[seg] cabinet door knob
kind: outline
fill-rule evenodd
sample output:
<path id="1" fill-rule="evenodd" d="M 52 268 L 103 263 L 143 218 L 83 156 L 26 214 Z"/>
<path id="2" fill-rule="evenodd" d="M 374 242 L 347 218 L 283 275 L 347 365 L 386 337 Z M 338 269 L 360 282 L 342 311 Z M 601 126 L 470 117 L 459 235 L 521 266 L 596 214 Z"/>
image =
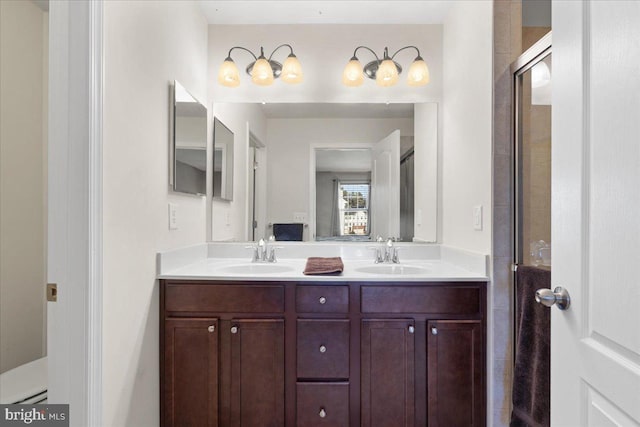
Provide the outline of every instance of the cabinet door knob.
<path id="1" fill-rule="evenodd" d="M 327 300 L 326 299 L 324 296 L 321 296 L 319 299 L 319 303 L 323 305 L 325 304 Z"/>
<path id="2" fill-rule="evenodd" d="M 325 409 L 323 408 L 321 408 L 319 412 L 320 419 L 321 418 L 325 418 L 327 414 L 326 413 Z"/>
<path id="3" fill-rule="evenodd" d="M 215 325 L 212 325 L 208 326 L 208 332 L 213 333 L 215 330 Z"/>
<path id="4" fill-rule="evenodd" d="M 431 327 L 431 331 L 432 335 L 437 335 L 438 333 L 438 331 L 436 327 Z"/>
<path id="5" fill-rule="evenodd" d="M 413 334 L 415 331 L 415 327 L 412 325 L 411 324 L 408 328 L 408 332 L 411 334 Z"/>
<path id="6" fill-rule="evenodd" d="M 325 353 L 327 350 L 326 346 L 322 345 L 321 345 L 319 349 L 320 353 Z"/>
<path id="7" fill-rule="evenodd" d="M 231 328 L 231 332 L 232 334 L 236 334 L 238 331 L 238 327 L 236 326 L 232 326 Z"/>

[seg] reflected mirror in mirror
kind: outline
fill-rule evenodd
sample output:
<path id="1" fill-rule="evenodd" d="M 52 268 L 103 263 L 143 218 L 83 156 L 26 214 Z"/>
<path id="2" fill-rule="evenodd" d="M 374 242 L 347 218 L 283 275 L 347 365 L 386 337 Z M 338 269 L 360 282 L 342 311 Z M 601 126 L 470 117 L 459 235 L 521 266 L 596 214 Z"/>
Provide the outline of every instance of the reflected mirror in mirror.
<path id="1" fill-rule="evenodd" d="M 213 139 L 214 143 L 213 168 L 213 195 L 214 199 L 231 201 L 233 198 L 233 188 L 234 136 L 233 132 L 218 119 L 214 117 L 214 135 Z"/>
<path id="2" fill-rule="evenodd" d="M 316 240 L 370 240 L 371 230 L 371 216 L 370 203 L 372 160 L 372 154 L 370 149 L 329 149 L 316 149 L 315 158 L 316 216 Z"/>
<path id="3" fill-rule="evenodd" d="M 174 160 L 173 169 L 173 191 L 199 195 L 206 195 L 207 153 L 207 109 L 200 103 L 179 83 L 175 80 L 173 93 L 174 97 L 173 102 L 173 156 Z"/>

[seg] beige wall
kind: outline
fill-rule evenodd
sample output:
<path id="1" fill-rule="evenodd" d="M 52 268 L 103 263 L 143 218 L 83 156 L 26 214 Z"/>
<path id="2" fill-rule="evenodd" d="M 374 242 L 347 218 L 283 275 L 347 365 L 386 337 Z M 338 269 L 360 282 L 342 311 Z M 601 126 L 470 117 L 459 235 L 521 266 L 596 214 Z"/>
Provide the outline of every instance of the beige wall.
<path id="1" fill-rule="evenodd" d="M 551 27 L 522 27 L 522 53 L 528 49 L 550 31 L 551 31 Z"/>
<path id="2" fill-rule="evenodd" d="M 103 202 L 104 266 L 103 305 L 103 406 L 105 426 L 159 426 L 159 291 L 156 279 L 156 252 L 206 241 L 206 198 L 173 193 L 168 186 L 169 162 L 169 84 L 175 79 L 207 106 L 207 24 L 195 1 L 105 1 L 104 6 L 104 72 L 103 177 L 104 187 Z M 178 230 L 168 230 L 168 202 L 178 204 Z"/>
<path id="3" fill-rule="evenodd" d="M 45 282 L 46 278 L 46 115 L 48 14 L 29 1 L 0 1 L 0 132 L 0 373 L 43 356 L 46 352 Z"/>

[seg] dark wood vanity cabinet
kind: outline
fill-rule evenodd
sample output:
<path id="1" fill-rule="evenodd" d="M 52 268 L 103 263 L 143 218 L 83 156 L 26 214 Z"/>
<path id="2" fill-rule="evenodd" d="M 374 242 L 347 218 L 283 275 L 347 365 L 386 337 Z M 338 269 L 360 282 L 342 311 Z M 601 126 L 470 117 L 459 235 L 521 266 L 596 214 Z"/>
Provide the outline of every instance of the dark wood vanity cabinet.
<path id="1" fill-rule="evenodd" d="M 415 330 L 414 321 L 411 319 L 363 320 L 361 330 L 361 426 L 384 426 L 413 427 L 415 423 L 415 367 L 415 342 L 414 338 Z"/>
<path id="2" fill-rule="evenodd" d="M 185 281 L 161 280 L 161 425 L 166 426 L 278 426 L 345 426 L 433 426 L 485 426 L 485 387 L 486 284 L 482 282 L 414 282 L 332 283 Z"/>

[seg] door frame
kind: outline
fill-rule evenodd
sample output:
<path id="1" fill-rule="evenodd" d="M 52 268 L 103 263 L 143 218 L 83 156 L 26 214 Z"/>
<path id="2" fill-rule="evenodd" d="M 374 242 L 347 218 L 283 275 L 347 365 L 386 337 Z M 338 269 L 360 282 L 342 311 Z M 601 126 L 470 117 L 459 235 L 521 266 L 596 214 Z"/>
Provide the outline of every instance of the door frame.
<path id="1" fill-rule="evenodd" d="M 50 403 L 68 403 L 74 415 L 71 419 L 71 426 L 101 426 L 103 421 L 102 338 L 103 236 L 102 232 L 103 174 L 102 165 L 103 127 L 103 67 L 104 61 L 103 40 L 104 0 L 79 1 L 51 1 L 49 16 L 49 86 L 48 213 L 48 242 L 47 281 L 58 284 L 58 302 L 48 304 L 48 351 L 49 375 L 48 394 Z"/>
<path id="2" fill-rule="evenodd" d="M 309 181 L 309 214 L 307 220 L 309 230 L 308 239 L 310 241 L 315 241 L 316 235 L 316 150 L 323 150 L 356 149 L 367 149 L 372 150 L 376 143 L 352 143 L 331 142 L 327 143 L 312 143 L 310 146 Z"/>

